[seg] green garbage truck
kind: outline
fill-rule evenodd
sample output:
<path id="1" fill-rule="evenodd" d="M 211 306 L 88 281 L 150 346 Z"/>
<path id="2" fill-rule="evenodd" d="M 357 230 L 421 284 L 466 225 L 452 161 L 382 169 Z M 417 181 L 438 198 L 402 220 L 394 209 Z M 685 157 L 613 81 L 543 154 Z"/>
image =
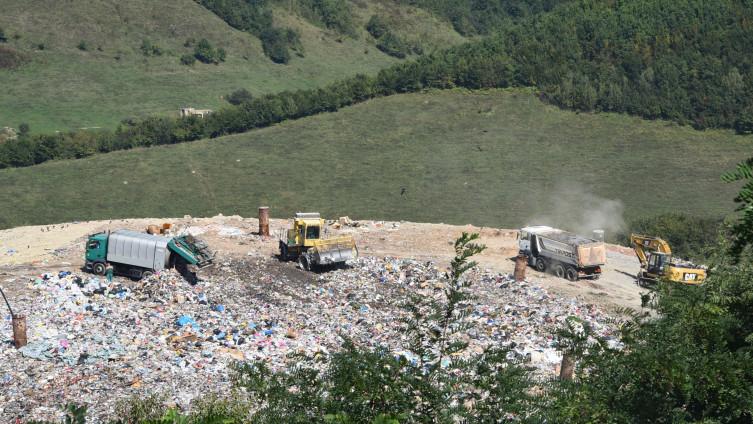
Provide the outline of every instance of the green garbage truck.
<path id="1" fill-rule="evenodd" d="M 214 253 L 210 251 L 207 244 L 203 241 L 189 235 L 173 237 L 167 237 L 127 230 L 119 230 L 111 232 L 104 232 L 91 235 L 87 239 L 85 258 L 85 270 L 92 272 L 99 275 L 104 275 L 107 262 L 113 266 L 115 273 L 138 279 L 152 275 L 156 271 L 170 268 L 174 268 L 190 280 L 196 281 L 196 270 L 211 265 L 214 258 Z"/>

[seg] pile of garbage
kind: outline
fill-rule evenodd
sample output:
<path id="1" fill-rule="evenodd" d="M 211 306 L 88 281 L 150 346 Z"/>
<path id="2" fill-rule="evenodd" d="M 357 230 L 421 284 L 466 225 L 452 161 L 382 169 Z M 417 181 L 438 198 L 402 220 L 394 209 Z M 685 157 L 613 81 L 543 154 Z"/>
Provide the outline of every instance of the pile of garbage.
<path id="1" fill-rule="evenodd" d="M 345 335 L 363 346 L 386 347 L 396 354 L 414 359 L 398 320 L 405 313 L 401 306 L 412 292 L 425 296 L 440 296 L 447 272 L 433 263 L 393 258 L 362 257 L 348 268 L 313 274 L 268 257 L 252 256 L 218 263 L 196 286 L 188 283 L 175 271 L 163 271 L 139 282 L 117 277 L 111 282 L 89 274 L 65 271 L 31 277 L 27 284 L 35 296 L 16 299 L 14 307 L 27 315 L 29 345 L 17 351 L 8 343 L 0 344 L 0 421 L 59 418 L 59 406 L 72 401 L 87 404 L 93 417 L 113 416 L 118 401 L 137 395 L 165 393 L 175 405 L 188 409 L 192 400 L 210 393 L 228 393 L 232 363 L 236 361 L 264 361 L 273 369 L 284 369 L 294 360 L 291 354 L 324 355 L 339 348 Z M 468 354 L 478 353 L 488 346 L 508 346 L 512 355 L 539 369 L 543 375 L 551 375 L 562 357 L 556 352 L 553 331 L 569 316 L 576 316 L 590 323 L 599 335 L 613 339 L 614 330 L 606 314 L 594 306 L 554 296 L 533 282 L 516 282 L 509 276 L 475 268 L 465 276 L 473 282 L 474 305 L 471 319 L 476 324 L 462 336 L 469 344 Z M 5 338 L 12 333 L 10 315 L 0 318 L 0 332 Z"/>

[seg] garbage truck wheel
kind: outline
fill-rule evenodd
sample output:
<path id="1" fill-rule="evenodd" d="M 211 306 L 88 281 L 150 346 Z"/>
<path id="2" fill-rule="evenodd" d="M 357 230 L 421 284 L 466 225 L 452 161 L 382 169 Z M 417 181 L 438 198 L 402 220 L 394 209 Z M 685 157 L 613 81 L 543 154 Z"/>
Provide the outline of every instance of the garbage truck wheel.
<path id="1" fill-rule="evenodd" d="M 559 264 L 554 265 L 554 268 L 553 268 L 555 276 L 557 276 L 559 278 L 564 278 L 565 276 L 565 270 L 563 266 L 564 265 L 557 263 Z"/>
<path id="2" fill-rule="evenodd" d="M 542 259 L 536 259 L 536 263 L 535 268 L 538 272 L 542 272 L 542 273 L 546 271 L 546 264 L 544 260 Z"/>
<path id="3" fill-rule="evenodd" d="M 577 281 L 578 279 L 578 273 L 576 269 L 572 267 L 568 267 L 566 271 L 566 278 L 570 281 Z"/>
<path id="4" fill-rule="evenodd" d="M 104 275 L 105 273 L 106 268 L 104 263 L 94 263 L 92 267 L 93 272 L 98 275 Z"/>
<path id="5" fill-rule="evenodd" d="M 148 270 L 142 272 L 141 277 L 142 279 L 150 277 L 153 275 L 153 272 Z"/>
<path id="6" fill-rule="evenodd" d="M 310 271 L 310 262 L 307 256 L 305 255 L 300 255 L 299 258 L 298 262 L 302 269 L 306 271 Z"/>

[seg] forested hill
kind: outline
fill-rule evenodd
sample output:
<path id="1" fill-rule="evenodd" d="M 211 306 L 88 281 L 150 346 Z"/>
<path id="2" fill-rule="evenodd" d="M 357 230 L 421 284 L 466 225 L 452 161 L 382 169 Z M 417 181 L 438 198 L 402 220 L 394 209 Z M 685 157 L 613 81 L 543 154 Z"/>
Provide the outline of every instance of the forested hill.
<path id="1" fill-rule="evenodd" d="M 501 43 L 515 65 L 519 83 L 537 85 L 554 101 L 563 106 L 576 109 L 625 112 L 651 118 L 672 119 L 699 127 L 735 127 L 742 132 L 750 132 L 753 118 L 753 80 L 751 74 L 751 64 L 753 60 L 753 2 L 736 0 L 705 1 L 701 0 L 634 0 L 612 1 L 580 0 L 556 9 L 552 13 L 537 15 L 524 24 L 505 31 L 495 43 Z"/>
<path id="2" fill-rule="evenodd" d="M 511 5 L 508 1 L 447 0 L 447 4 L 466 5 L 466 9 L 436 8 L 418 0 L 414 3 L 451 22 L 469 22 L 474 32 L 491 34 L 448 49 L 415 55 L 416 59 L 402 61 L 373 75 L 356 75 L 317 89 L 279 92 L 242 100 L 236 105 L 227 105 L 204 120 L 158 117 L 124 122 L 116 131 L 61 133 L 53 135 L 25 136 L 0 145 L 0 167 L 34 165 L 51 159 L 84 157 L 96 153 L 142 146 L 177 143 L 241 132 L 287 120 L 330 111 L 376 97 L 435 88 L 465 87 L 470 89 L 517 86 L 535 86 L 542 99 L 566 108 L 587 111 L 609 111 L 632 114 L 651 119 L 668 119 L 699 128 L 721 127 L 734 128 L 740 133 L 753 133 L 753 82 L 751 78 L 751 62 L 753 55 L 753 8 L 741 1 L 723 0 L 711 3 L 700 0 L 638 0 L 609 2 L 592 0 L 548 4 L 531 2 L 528 9 L 503 9 L 497 11 L 498 26 L 484 25 L 482 4 Z M 371 38 L 389 38 L 390 28 L 373 15 L 366 25 Z M 216 4 L 229 4 L 236 0 L 227 0 Z M 243 31 L 257 31 L 250 27 Z"/>

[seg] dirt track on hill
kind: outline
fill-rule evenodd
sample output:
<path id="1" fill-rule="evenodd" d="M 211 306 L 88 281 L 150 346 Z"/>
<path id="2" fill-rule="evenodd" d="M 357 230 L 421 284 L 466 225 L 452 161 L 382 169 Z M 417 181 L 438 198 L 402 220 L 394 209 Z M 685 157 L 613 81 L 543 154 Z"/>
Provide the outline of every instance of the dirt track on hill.
<path id="1" fill-rule="evenodd" d="M 173 222 L 178 231 L 191 230 L 207 241 L 220 258 L 237 258 L 252 255 L 274 256 L 277 252 L 277 235 L 289 225 L 288 220 L 272 219 L 270 225 L 272 237 L 264 239 L 255 235 L 258 230 L 258 221 L 254 218 L 216 216 L 211 218 L 192 218 L 168 219 L 162 218 L 97 221 L 40 226 L 21 227 L 0 231 L 0 281 L 11 295 L 22 287 L 11 282 L 16 277 L 49 271 L 73 270 L 83 266 L 84 243 L 87 235 L 96 232 L 125 228 L 142 231 L 150 224 Z M 360 221 L 351 226 L 330 225 L 329 230 L 334 233 L 350 233 L 355 236 L 362 256 L 409 258 L 436 262 L 442 266 L 447 266 L 453 255 L 452 243 L 463 232 L 478 232 L 482 243 L 487 246 L 487 250 L 475 258 L 481 267 L 498 272 L 512 273 L 514 266 L 512 259 L 517 253 L 516 230 L 405 222 Z M 608 263 L 600 280 L 572 282 L 528 269 L 529 275 L 553 293 L 591 303 L 612 310 L 623 307 L 640 309 L 640 294 L 642 289 L 635 284 L 634 276 L 640 267 L 631 249 L 609 245 Z"/>

